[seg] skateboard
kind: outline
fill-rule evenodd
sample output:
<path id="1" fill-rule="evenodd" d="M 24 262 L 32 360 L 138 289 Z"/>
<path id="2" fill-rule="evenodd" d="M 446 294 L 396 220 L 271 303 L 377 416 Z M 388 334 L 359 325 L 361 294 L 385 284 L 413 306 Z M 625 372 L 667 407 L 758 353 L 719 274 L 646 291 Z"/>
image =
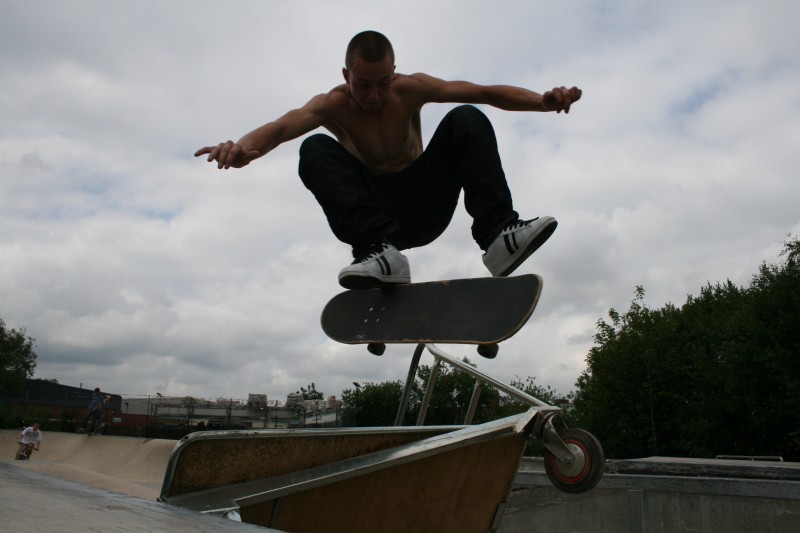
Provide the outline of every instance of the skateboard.
<path id="1" fill-rule="evenodd" d="M 382 355 L 386 343 L 422 343 L 477 344 L 480 355 L 490 358 L 496 356 L 498 343 L 514 335 L 529 319 L 539 299 L 543 280 L 538 275 L 529 274 L 505 278 L 485 278 L 463 279 L 392 286 L 387 288 L 345 291 L 333 297 L 323 309 L 321 320 L 322 328 L 331 339 L 348 344 L 367 344 L 370 351 L 377 355 Z"/>

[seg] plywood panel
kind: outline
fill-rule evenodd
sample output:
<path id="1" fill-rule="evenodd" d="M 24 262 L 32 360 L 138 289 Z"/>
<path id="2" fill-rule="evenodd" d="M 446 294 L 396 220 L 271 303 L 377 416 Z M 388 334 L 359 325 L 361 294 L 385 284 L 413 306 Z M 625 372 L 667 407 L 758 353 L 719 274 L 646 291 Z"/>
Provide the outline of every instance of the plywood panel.
<path id="1" fill-rule="evenodd" d="M 210 439 L 191 442 L 181 451 L 170 485 L 162 497 L 172 496 L 277 476 L 418 441 L 436 434 L 449 431 L 445 429 L 434 431 L 427 429 L 419 432 L 396 431 L 335 435 L 327 434 L 313 435 L 308 432 L 295 434 L 281 434 L 275 437 L 250 437 L 226 439 Z"/>
<path id="2" fill-rule="evenodd" d="M 247 522 L 298 533 L 312 532 L 341 533 L 388 531 L 438 532 L 490 531 L 497 507 L 507 497 L 526 439 L 521 435 L 512 435 L 504 438 L 465 446 L 409 463 L 395 466 L 356 478 L 293 494 L 278 500 L 276 511 L 274 500 L 242 509 L 242 518 Z"/>

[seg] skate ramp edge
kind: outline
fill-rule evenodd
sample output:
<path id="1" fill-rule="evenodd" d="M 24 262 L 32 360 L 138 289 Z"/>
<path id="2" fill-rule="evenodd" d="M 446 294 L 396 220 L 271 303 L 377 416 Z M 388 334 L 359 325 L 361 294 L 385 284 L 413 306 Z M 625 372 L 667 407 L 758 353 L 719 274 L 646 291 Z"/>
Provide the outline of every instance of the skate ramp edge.
<path id="1" fill-rule="evenodd" d="M 171 455 L 159 500 L 178 507 L 214 514 L 238 513 L 244 522 L 289 531 L 304 531 L 349 532 L 382 530 L 492 531 L 502 515 L 537 410 L 476 426 L 458 427 L 389 427 L 385 428 L 192 433 L 181 441 Z"/>
<path id="2" fill-rule="evenodd" d="M 44 432 L 40 451 L 34 453 L 30 461 L 14 461 L 20 430 L 0 430 L 0 447 L 2 459 L 18 466 L 63 479 L 150 500 L 157 500 L 171 452 L 178 442 L 174 440 L 108 436 L 100 435 L 90 437 L 84 434 L 49 432 Z"/>

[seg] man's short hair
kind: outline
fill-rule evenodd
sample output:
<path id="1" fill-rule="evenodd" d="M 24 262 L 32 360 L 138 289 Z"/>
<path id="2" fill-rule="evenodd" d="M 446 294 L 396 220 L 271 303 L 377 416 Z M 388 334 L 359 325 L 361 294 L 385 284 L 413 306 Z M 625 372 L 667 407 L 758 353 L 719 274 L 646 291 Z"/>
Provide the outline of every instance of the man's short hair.
<path id="1" fill-rule="evenodd" d="M 354 58 L 357 56 L 368 62 L 375 62 L 383 60 L 389 54 L 394 64 L 394 52 L 390 41 L 382 34 L 376 31 L 367 30 L 359 33 L 352 38 L 347 48 L 345 62 L 345 67 L 349 70 L 352 66 Z"/>

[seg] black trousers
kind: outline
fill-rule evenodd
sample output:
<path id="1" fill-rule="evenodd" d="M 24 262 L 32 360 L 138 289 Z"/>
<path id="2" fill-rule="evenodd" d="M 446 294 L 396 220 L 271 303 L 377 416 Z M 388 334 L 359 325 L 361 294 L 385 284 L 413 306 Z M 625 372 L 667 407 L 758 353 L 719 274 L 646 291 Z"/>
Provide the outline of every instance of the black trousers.
<path id="1" fill-rule="evenodd" d="M 409 167 L 394 173 L 376 175 L 330 136 L 317 134 L 305 139 L 300 148 L 299 174 L 306 187 L 312 192 L 323 209 L 332 230 L 338 239 L 352 246 L 356 257 L 368 244 L 387 241 L 400 249 L 422 246 L 431 242 L 444 232 L 453 216 L 462 189 L 466 210 L 473 219 L 472 236 L 484 251 L 504 227 L 518 218 L 513 206 L 498 152 L 495 134 L 489 119 L 475 107 L 466 105 L 455 108 L 444 117 L 422 155 Z"/>

